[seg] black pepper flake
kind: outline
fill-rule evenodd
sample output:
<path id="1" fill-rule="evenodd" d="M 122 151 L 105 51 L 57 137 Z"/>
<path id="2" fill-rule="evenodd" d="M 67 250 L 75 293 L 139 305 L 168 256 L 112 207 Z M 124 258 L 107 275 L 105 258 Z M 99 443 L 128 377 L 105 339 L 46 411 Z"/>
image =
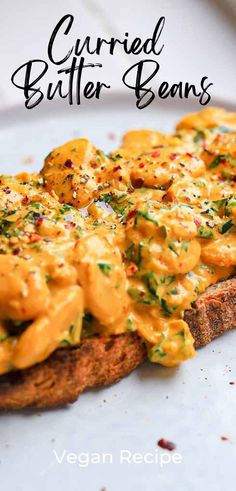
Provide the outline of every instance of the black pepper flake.
<path id="1" fill-rule="evenodd" d="M 215 227 L 215 223 L 212 221 L 207 221 L 206 224 L 209 228 L 214 228 Z"/>
<path id="2" fill-rule="evenodd" d="M 64 163 L 64 166 L 67 168 L 69 168 L 73 169 L 75 166 L 73 162 L 69 159 Z"/>
<path id="3" fill-rule="evenodd" d="M 7 186 L 3 188 L 4 193 L 6 194 L 10 194 L 11 192 L 10 188 Z"/>
<path id="4" fill-rule="evenodd" d="M 68 174 L 65 179 L 66 180 L 72 180 L 73 178 L 73 174 Z"/>

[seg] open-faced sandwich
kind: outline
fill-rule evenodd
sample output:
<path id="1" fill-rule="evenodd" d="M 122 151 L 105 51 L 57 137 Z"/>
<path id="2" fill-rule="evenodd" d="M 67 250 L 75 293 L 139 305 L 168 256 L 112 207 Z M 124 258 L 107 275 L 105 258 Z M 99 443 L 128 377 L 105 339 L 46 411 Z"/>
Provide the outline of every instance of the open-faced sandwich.
<path id="1" fill-rule="evenodd" d="M 172 367 L 194 356 L 196 350 L 236 324 L 236 280 L 234 276 L 236 260 L 236 115 L 220 109 L 209 108 L 199 113 L 187 115 L 179 122 L 175 134 L 169 135 L 147 130 L 137 130 L 126 133 L 121 148 L 107 156 L 86 139 L 73 140 L 55 149 L 46 157 L 43 169 L 39 174 L 22 174 L 15 176 L 0 176 L 0 409 L 16 409 L 24 407 L 51 407 L 73 402 L 88 387 L 111 384 L 127 374 L 147 357 L 153 362 Z"/>

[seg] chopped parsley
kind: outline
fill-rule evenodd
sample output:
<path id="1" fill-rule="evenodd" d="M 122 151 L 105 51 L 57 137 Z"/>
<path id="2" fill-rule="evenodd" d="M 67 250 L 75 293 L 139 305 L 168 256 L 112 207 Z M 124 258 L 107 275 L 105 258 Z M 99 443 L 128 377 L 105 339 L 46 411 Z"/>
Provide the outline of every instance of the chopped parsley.
<path id="1" fill-rule="evenodd" d="M 141 210 L 137 210 L 135 217 L 134 224 L 135 228 L 138 224 L 138 217 L 141 217 L 150 222 L 153 223 L 158 226 L 158 222 L 147 212 L 145 212 Z"/>
<path id="2" fill-rule="evenodd" d="M 201 238 L 209 239 L 213 237 L 213 231 L 208 228 L 203 226 L 203 225 L 200 225 L 199 229 L 198 227 L 198 236 Z"/>
<path id="3" fill-rule="evenodd" d="M 150 271 L 141 276 L 141 278 L 151 294 L 156 297 L 157 297 L 157 291 L 158 283 L 156 277 L 154 273 Z"/>
<path id="4" fill-rule="evenodd" d="M 227 220 L 229 221 L 224 222 L 222 226 L 220 228 L 220 232 L 221 234 L 225 234 L 228 230 L 229 231 L 232 226 L 234 226 L 234 222 L 233 224 L 232 220 Z"/>
<path id="5" fill-rule="evenodd" d="M 168 316 L 172 314 L 174 310 L 174 308 L 170 306 L 166 300 L 167 299 L 161 298 L 160 301 L 161 308 L 164 313 L 164 314 Z"/>
<path id="6" fill-rule="evenodd" d="M 194 144 L 195 143 L 199 143 L 204 140 L 205 140 L 205 135 L 204 131 L 200 130 L 197 130 L 197 132 L 193 139 Z"/>
<path id="7" fill-rule="evenodd" d="M 109 276 L 112 269 L 112 266 L 110 264 L 102 262 L 98 262 L 100 263 L 97 263 L 99 268 L 102 272 L 104 275 Z"/>
<path id="8" fill-rule="evenodd" d="M 138 303 L 141 303 L 151 305 L 155 304 L 157 301 L 157 299 L 153 298 L 154 297 L 137 288 L 132 287 L 128 289 L 128 293 L 131 298 Z"/>
<path id="9" fill-rule="evenodd" d="M 226 160 L 224 159 L 229 160 L 230 156 L 230 154 L 221 154 L 219 155 L 218 155 L 214 158 L 209 167 L 209 169 L 214 169 L 220 165 L 222 161 Z"/>
<path id="10" fill-rule="evenodd" d="M 0 337 L 0 343 L 2 343 L 11 337 L 9 333 L 5 333 L 5 334 L 1 336 L 3 337 Z"/>
<path id="11" fill-rule="evenodd" d="M 174 241 L 170 241 L 168 244 L 168 248 L 177 255 L 178 255 L 178 253 L 175 248 L 175 243 Z"/>

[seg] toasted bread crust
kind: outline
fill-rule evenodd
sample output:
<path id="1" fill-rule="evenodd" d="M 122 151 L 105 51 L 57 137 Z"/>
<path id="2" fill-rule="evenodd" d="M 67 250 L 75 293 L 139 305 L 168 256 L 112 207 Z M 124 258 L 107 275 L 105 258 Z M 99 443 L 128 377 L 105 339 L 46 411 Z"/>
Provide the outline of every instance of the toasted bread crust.
<path id="1" fill-rule="evenodd" d="M 105 386 L 116 382 L 136 368 L 146 358 L 146 348 L 142 339 L 135 333 L 128 333 L 111 337 L 85 339 L 77 348 L 59 349 L 43 362 L 28 369 L 7 374 L 0 378 L 0 409 L 20 409 L 25 407 L 40 408 L 46 408 L 58 406 L 74 402 L 85 389 L 97 386 Z M 210 287 L 199 297 L 194 308 L 185 312 L 185 319 L 189 326 L 195 341 L 195 347 L 200 348 L 224 332 L 236 326 L 236 277 Z"/>
<path id="2" fill-rule="evenodd" d="M 0 409 L 20 409 L 25 407 L 40 408 L 48 408 L 74 402 L 85 389 L 101 385 L 105 386 L 116 382 L 136 368 L 146 358 L 146 347 L 137 334 L 126 333 L 118 336 L 88 339 L 83 341 L 77 348 L 60 349 L 55 352 L 45 361 L 28 369 L 7 374 L 1 377 L 0 390 Z"/>
<path id="3" fill-rule="evenodd" d="M 195 340 L 195 347 L 199 348 L 205 345 L 221 334 L 230 329 L 236 327 L 236 277 L 228 280 L 220 282 L 208 288 L 198 299 L 194 308 L 185 312 L 185 320 L 188 324 Z"/>

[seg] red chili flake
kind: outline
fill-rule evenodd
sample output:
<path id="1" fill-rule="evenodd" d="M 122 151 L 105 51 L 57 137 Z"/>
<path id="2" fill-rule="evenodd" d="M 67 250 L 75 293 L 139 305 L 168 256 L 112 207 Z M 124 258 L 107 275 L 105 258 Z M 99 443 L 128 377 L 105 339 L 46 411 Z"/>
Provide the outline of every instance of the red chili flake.
<path id="1" fill-rule="evenodd" d="M 24 205 L 28 203 L 29 202 L 29 198 L 27 195 L 23 197 L 25 198 L 22 199 L 22 204 Z"/>
<path id="2" fill-rule="evenodd" d="M 144 178 L 141 177 L 134 179 L 132 182 L 133 187 L 136 189 L 141 188 L 143 186 L 144 182 Z"/>
<path id="3" fill-rule="evenodd" d="M 115 172 L 121 169 L 121 167 L 122 166 L 118 165 L 113 168 L 113 172 Z"/>
<path id="4" fill-rule="evenodd" d="M 97 180 L 99 184 L 102 180 L 103 179 L 99 176 Z"/>
<path id="5" fill-rule="evenodd" d="M 145 165 L 142 161 L 139 165 L 139 168 L 144 168 Z"/>
<path id="6" fill-rule="evenodd" d="M 227 159 L 223 158 L 221 158 L 220 161 L 221 164 L 225 164 L 227 161 Z"/>
<path id="7" fill-rule="evenodd" d="M 200 227 L 201 225 L 201 221 L 196 218 L 194 218 L 194 222 L 197 227 Z"/>
<path id="8" fill-rule="evenodd" d="M 8 186 L 7 186 L 3 188 L 4 193 L 6 194 L 10 194 L 11 192 L 11 191 Z"/>
<path id="9" fill-rule="evenodd" d="M 134 264 L 132 264 L 128 266 L 127 271 L 127 276 L 129 276 L 129 277 L 134 275 L 138 269 L 138 267 Z"/>
<path id="10" fill-rule="evenodd" d="M 234 381 L 230 381 L 229 384 L 230 385 L 234 385 L 236 383 Z"/>
<path id="11" fill-rule="evenodd" d="M 169 155 L 170 160 L 175 160 L 178 156 L 178 154 L 174 153 L 173 153 Z"/>
<path id="12" fill-rule="evenodd" d="M 155 151 L 150 154 L 150 155 L 152 158 L 156 158 L 160 157 L 160 151 Z"/>
<path id="13" fill-rule="evenodd" d="M 193 154 L 188 152 L 186 152 L 186 156 L 191 157 L 189 158 L 193 158 Z"/>
<path id="14" fill-rule="evenodd" d="M 222 436 L 220 437 L 222 441 L 228 441 L 228 438 L 224 436 Z"/>
<path id="15" fill-rule="evenodd" d="M 69 159 L 64 163 L 64 165 L 65 167 L 73 169 L 75 166 L 73 162 Z"/>
<path id="16" fill-rule="evenodd" d="M 71 227 L 70 223 L 66 223 L 64 226 L 65 229 L 69 230 Z"/>
<path id="17" fill-rule="evenodd" d="M 36 221 L 36 225 L 38 226 L 41 225 L 44 219 L 45 218 L 41 217 Z"/>
<path id="18" fill-rule="evenodd" d="M 133 218 L 136 214 L 136 210 L 132 210 L 128 213 L 127 218 L 128 219 L 129 219 Z"/>
<path id="19" fill-rule="evenodd" d="M 17 248 L 14 248 L 12 252 L 13 252 L 14 255 L 18 255 L 20 251 L 20 247 L 15 247 Z"/>
<path id="20" fill-rule="evenodd" d="M 94 169 L 98 167 L 98 166 L 97 162 L 92 160 L 90 163 L 90 167 Z"/>
<path id="21" fill-rule="evenodd" d="M 176 445 L 174 443 L 163 438 L 161 438 L 157 443 L 157 445 L 164 449 L 171 451 L 175 449 L 176 447 Z"/>
<path id="22" fill-rule="evenodd" d="M 139 292 L 140 297 L 141 297 L 145 296 L 145 292 L 144 291 L 140 291 L 140 294 Z"/>
<path id="23" fill-rule="evenodd" d="M 40 236 L 40 235 L 36 233 L 32 233 L 31 235 L 30 233 L 29 240 L 30 238 L 30 243 L 34 243 L 39 241 L 41 237 Z"/>

